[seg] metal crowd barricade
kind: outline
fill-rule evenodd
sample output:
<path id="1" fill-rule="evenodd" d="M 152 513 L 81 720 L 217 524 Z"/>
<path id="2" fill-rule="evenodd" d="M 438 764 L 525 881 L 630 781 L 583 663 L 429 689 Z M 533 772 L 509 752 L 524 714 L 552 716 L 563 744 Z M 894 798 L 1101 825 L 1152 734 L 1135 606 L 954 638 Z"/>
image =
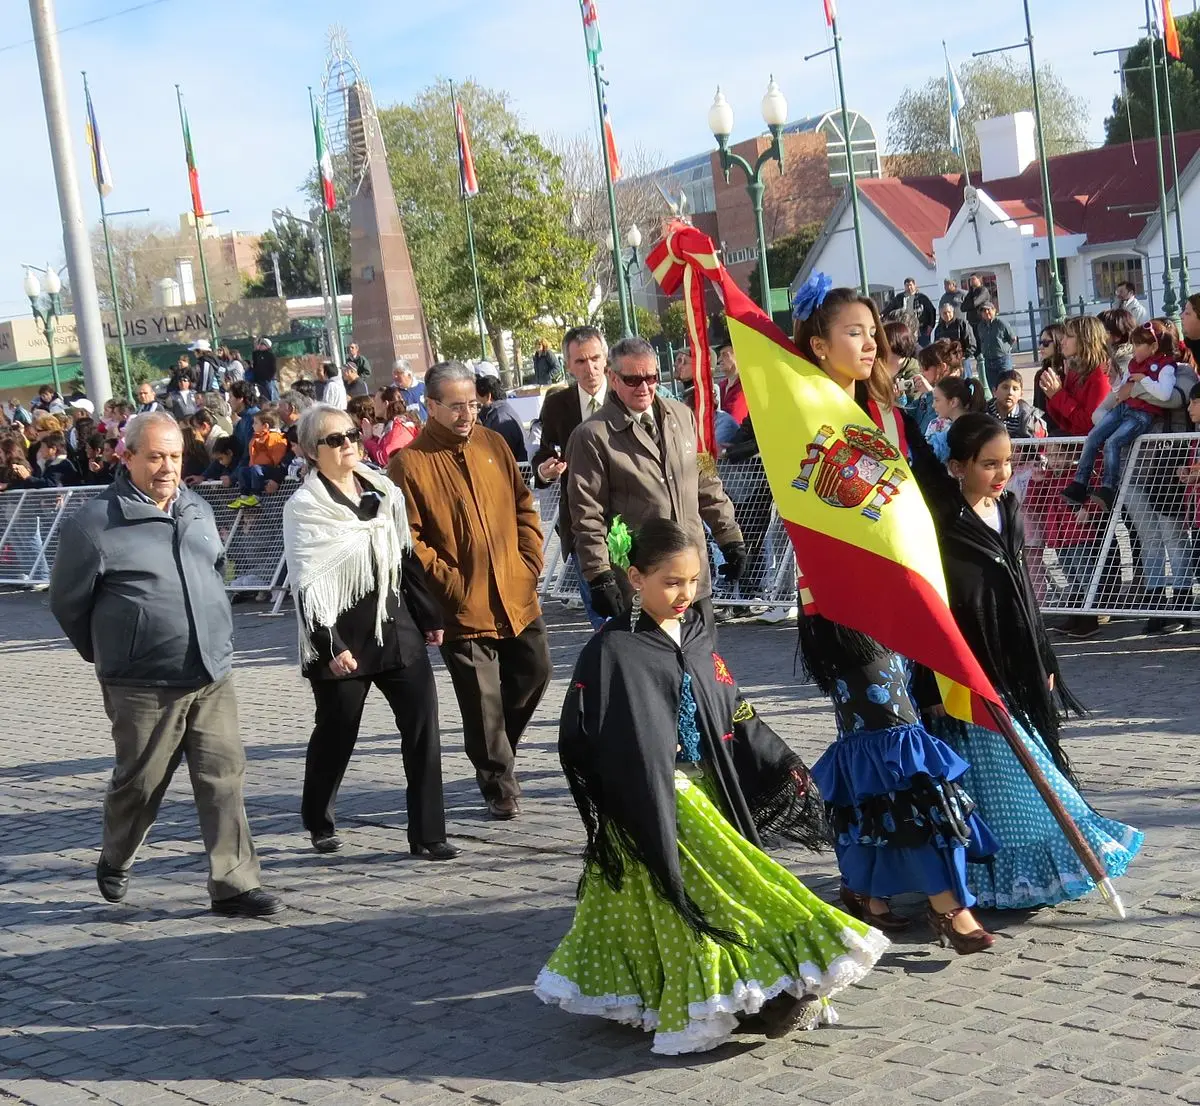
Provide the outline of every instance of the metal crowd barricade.
<path id="1" fill-rule="evenodd" d="M 1012 488 L 1022 501 L 1027 541 L 1027 563 L 1039 603 L 1045 614 L 1099 614 L 1150 617 L 1200 615 L 1196 578 L 1200 565 L 1200 481 L 1190 482 L 1193 468 L 1200 474 L 1200 434 L 1155 435 L 1138 438 L 1125 456 L 1113 512 L 1107 513 L 1090 504 L 1078 509 L 1061 497 L 1081 457 L 1084 438 L 1056 438 L 1014 441 Z M 717 467 L 742 529 L 749 557 L 741 582 L 727 586 L 719 574 L 720 551 L 710 542 L 715 606 L 793 606 L 796 601 L 795 564 L 787 534 L 775 508 L 759 458 L 734 463 L 722 462 Z M 277 611 L 287 593 L 281 513 L 296 484 L 285 484 L 276 494 L 260 496 L 258 508 L 228 509 L 238 490 L 205 485 L 194 488 L 214 509 L 227 560 L 228 592 L 275 592 Z M 48 581 L 64 521 L 104 489 L 87 487 L 0 492 L 0 585 L 41 586 Z M 557 533 L 560 488 L 534 489 L 545 538 L 545 567 L 539 590 L 544 601 L 578 602 L 578 579 L 572 562 L 562 556 Z M 521 465 L 523 477 L 532 484 L 532 468 Z"/>
<path id="2" fill-rule="evenodd" d="M 1124 457 L 1113 510 L 1108 513 L 1090 501 L 1080 509 L 1063 498 L 1061 492 L 1073 478 L 1083 450 L 1083 437 L 1014 441 L 1012 486 L 1022 501 L 1027 540 L 1027 561 L 1042 613 L 1159 617 L 1174 614 L 1200 614 L 1195 596 L 1197 500 L 1200 484 L 1184 482 L 1200 454 L 1200 434 L 1153 434 L 1137 438 Z M 1099 462 L 1090 478 L 1094 488 L 1101 477 Z"/>

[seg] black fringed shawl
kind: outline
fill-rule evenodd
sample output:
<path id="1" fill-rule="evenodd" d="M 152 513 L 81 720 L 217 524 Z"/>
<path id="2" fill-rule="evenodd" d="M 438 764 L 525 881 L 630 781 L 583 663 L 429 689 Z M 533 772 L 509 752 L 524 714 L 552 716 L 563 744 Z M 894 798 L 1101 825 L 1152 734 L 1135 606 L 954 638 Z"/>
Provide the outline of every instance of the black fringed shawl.
<path id="1" fill-rule="evenodd" d="M 644 613 L 632 634 L 629 615 L 611 621 L 586 644 L 577 662 L 560 720 L 559 756 L 587 834 L 586 856 L 615 890 L 621 887 L 626 856 L 646 866 L 658 894 L 672 904 L 693 930 L 728 942 L 737 937 L 710 925 L 682 886 L 676 833 L 674 780 L 682 676 L 690 673 L 706 770 L 712 772 L 727 818 L 748 841 L 761 848 L 760 833 L 773 833 L 818 850 L 828 844 L 821 797 L 801 759 L 763 722 L 739 692 L 723 659 L 715 652 L 713 633 L 694 608 L 683 623 L 680 647 Z"/>

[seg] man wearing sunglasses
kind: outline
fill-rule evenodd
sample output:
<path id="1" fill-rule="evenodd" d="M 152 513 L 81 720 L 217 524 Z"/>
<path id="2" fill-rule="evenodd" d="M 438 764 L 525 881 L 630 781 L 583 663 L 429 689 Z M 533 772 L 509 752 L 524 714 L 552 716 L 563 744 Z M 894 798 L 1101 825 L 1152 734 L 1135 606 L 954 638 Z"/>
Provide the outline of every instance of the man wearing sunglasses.
<path id="1" fill-rule="evenodd" d="M 746 549 L 730 502 L 715 471 L 702 472 L 698 464 L 694 415 L 685 405 L 657 394 L 658 354 L 643 338 L 629 337 L 611 347 L 608 366 L 609 390 L 599 412 L 573 432 L 567 450 L 566 491 L 580 572 L 589 583 L 594 611 L 605 617 L 615 617 L 625 610 L 631 590 L 624 574 L 610 563 L 607 541 L 609 524 L 618 514 L 633 531 L 649 518 L 672 518 L 690 532 L 699 548 L 707 548 L 706 524 L 725 557 L 721 575 L 731 583 L 739 579 L 746 562 Z M 711 580 L 706 557 L 695 602 L 711 622 Z"/>
<path id="2" fill-rule="evenodd" d="M 546 632 L 536 591 L 544 552 L 538 510 L 505 438 L 477 423 L 480 406 L 474 371 L 458 361 L 433 365 L 424 378 L 429 421 L 412 444 L 392 456 L 388 475 L 404 489 L 415 550 L 442 607 L 445 626 L 441 653 L 451 677 L 463 720 L 465 751 L 475 767 L 479 786 L 492 818 L 508 820 L 518 815 L 520 788 L 514 769 L 516 747 L 548 684 L 552 670 Z"/>

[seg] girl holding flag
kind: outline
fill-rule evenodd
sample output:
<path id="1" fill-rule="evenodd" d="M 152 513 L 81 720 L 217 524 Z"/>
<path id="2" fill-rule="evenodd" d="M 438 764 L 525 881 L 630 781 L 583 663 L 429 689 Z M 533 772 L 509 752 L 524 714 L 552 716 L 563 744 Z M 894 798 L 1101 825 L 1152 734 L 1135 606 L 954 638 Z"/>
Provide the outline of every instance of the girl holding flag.
<path id="1" fill-rule="evenodd" d="M 975 413 L 956 420 L 947 435 L 950 478 L 942 491 L 927 497 L 938 531 L 951 611 L 968 644 L 1008 708 L 1019 737 L 1112 878 L 1123 874 L 1142 844 L 1142 832 L 1092 811 L 1076 789 L 1068 760 L 1058 741 L 1063 715 L 1083 709 L 1066 686 L 1048 638 L 1025 563 L 1025 542 L 1021 510 L 1015 495 L 1006 489 L 1011 473 L 1012 444 L 1005 426 L 989 415 Z M 967 883 L 981 905 L 1003 909 L 1029 909 L 1083 897 L 1096 887 L 1005 739 L 992 730 L 940 716 L 931 727 L 971 762 L 963 782 L 1003 844 L 989 865 L 969 864 Z"/>
<path id="2" fill-rule="evenodd" d="M 573 925 L 537 978 L 534 991 L 543 1002 L 655 1032 L 653 1053 L 676 1054 L 705 1051 L 728 1041 L 741 1016 L 761 1014 L 761 1030 L 773 1037 L 835 1019 L 828 997 L 865 976 L 888 944 L 882 934 L 825 903 L 761 850 L 760 832 L 776 834 L 815 848 L 826 842 L 819 798 L 803 763 L 743 699 L 700 610 L 692 608 L 703 555 L 687 532 L 670 519 L 650 519 L 632 536 L 617 518 L 608 542 L 613 561 L 625 568 L 636 594 L 630 611 L 610 621 L 585 645 L 574 670 L 560 720 L 559 755 L 589 840 Z"/>
<path id="3" fill-rule="evenodd" d="M 834 702 L 838 738 L 812 768 L 832 819 L 842 883 L 841 901 L 852 914 L 887 932 L 908 928 L 908 920 L 890 911 L 888 898 L 916 891 L 929 899 L 928 919 L 944 946 L 948 941 L 960 955 L 986 950 L 994 940 L 969 911 L 977 901 L 968 884 L 967 861 L 982 861 L 996 852 L 998 844 L 961 784 L 970 765 L 949 746 L 924 728 L 914 696 L 914 670 L 910 662 L 864 633 L 807 612 L 800 617 L 800 649 L 807 674 Z M 893 403 L 883 328 L 874 302 L 849 288 L 829 289 L 830 278 L 818 273 L 799 291 L 794 306 L 795 342 L 800 352 L 857 401 L 895 449 L 904 454 L 920 484 L 924 473 L 945 480 L 945 472 L 911 418 Z M 846 587 L 869 588 L 869 580 L 846 581 Z M 924 701 L 941 702 L 932 688 Z"/>

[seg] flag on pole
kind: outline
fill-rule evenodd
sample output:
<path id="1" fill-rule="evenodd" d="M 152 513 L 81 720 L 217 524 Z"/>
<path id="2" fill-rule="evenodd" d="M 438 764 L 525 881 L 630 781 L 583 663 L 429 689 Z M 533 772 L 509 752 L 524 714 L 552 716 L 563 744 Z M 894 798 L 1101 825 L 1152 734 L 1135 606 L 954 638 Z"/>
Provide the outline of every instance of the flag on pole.
<path id="1" fill-rule="evenodd" d="M 183 109 L 183 133 L 190 188 L 192 201 L 192 209 L 195 217 L 198 221 L 204 217 L 204 209 L 200 191 L 198 175 L 186 109 Z"/>
<path id="2" fill-rule="evenodd" d="M 602 47 L 598 24 L 596 7 L 593 0 L 580 0 L 582 18 L 589 63 L 593 65 L 597 64 Z"/>
<path id="3" fill-rule="evenodd" d="M 455 108 L 460 176 L 461 195 L 465 198 L 475 197 L 479 191 L 478 182 L 469 140 L 465 114 L 460 103 L 456 101 Z"/>
<path id="4" fill-rule="evenodd" d="M 621 179 L 622 172 L 606 99 L 602 90 L 601 97 L 604 147 L 611 179 L 615 183 Z"/>
<path id="5" fill-rule="evenodd" d="M 826 20 L 828 26 L 832 27 L 837 17 L 836 0 L 824 0 L 824 11 Z"/>
<path id="6" fill-rule="evenodd" d="M 316 157 L 322 185 L 322 197 L 323 207 L 326 212 L 333 211 L 336 205 L 336 195 L 334 185 L 332 160 L 328 147 L 324 123 L 319 109 L 314 102 L 313 109 L 313 117 Z"/>
<path id="7" fill-rule="evenodd" d="M 807 358 L 737 286 L 717 258 L 713 241 L 694 227 L 675 220 L 647 262 L 665 292 L 702 277 L 715 284 L 724 301 L 726 317 L 772 496 L 793 544 L 803 581 L 805 609 L 874 638 L 886 647 L 935 671 L 948 714 L 991 729 L 998 727 L 989 703 L 1006 719 L 1006 709 L 964 639 L 950 611 L 934 524 L 905 457 L 852 398 Z"/>
<path id="8" fill-rule="evenodd" d="M 86 130 L 91 156 L 93 178 L 100 197 L 107 197 L 113 189 L 111 173 L 98 126 L 90 93 L 85 84 L 86 108 L 87 113 Z"/>
<path id="9" fill-rule="evenodd" d="M 956 155 L 962 156 L 964 150 L 959 115 L 965 102 L 961 86 L 949 59 L 945 41 L 943 46 L 946 63 L 948 93 L 950 149 Z"/>
<path id="10" fill-rule="evenodd" d="M 1163 29 L 1164 43 L 1166 51 L 1171 57 L 1177 60 L 1182 60 L 1182 50 L 1177 27 L 1171 8 L 1171 0 L 1162 0 Z"/>

